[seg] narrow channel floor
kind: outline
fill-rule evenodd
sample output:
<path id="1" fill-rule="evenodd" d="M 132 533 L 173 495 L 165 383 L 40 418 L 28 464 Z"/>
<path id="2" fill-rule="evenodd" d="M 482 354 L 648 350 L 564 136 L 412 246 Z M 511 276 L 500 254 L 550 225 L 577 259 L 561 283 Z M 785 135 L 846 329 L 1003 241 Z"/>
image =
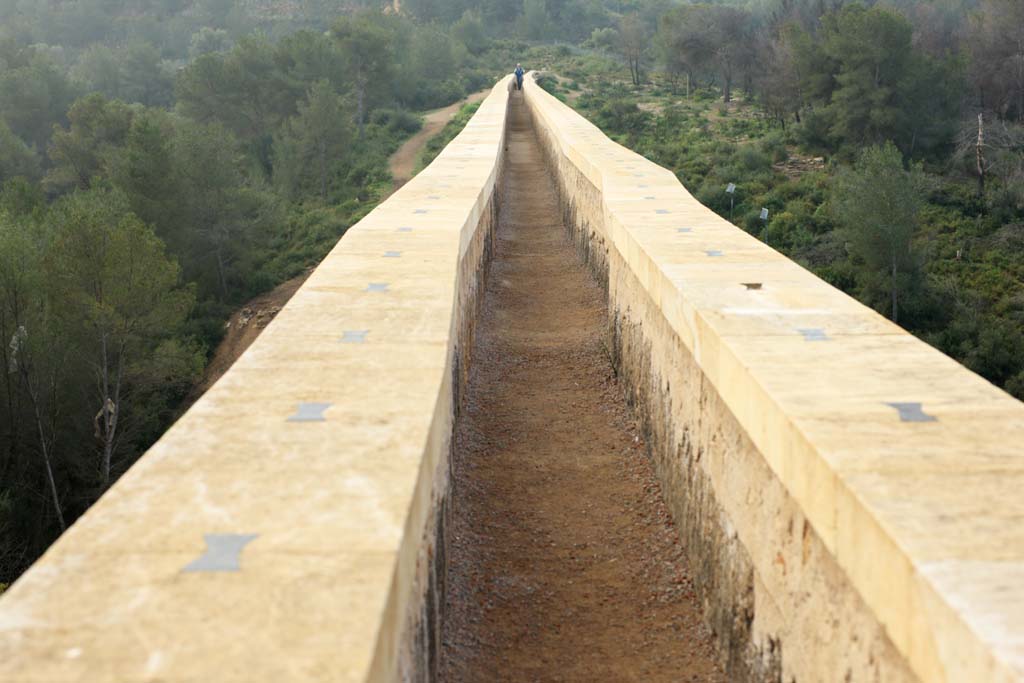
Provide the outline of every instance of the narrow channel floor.
<path id="1" fill-rule="evenodd" d="M 472 369 L 456 433 L 447 596 L 439 667 L 440 679 L 447 682 L 526 681 L 724 681 L 682 558 L 682 548 L 609 361 L 605 343 L 606 310 L 602 291 L 577 256 L 565 232 L 552 183 L 519 95 L 514 94 L 505 198 L 472 359 Z"/>

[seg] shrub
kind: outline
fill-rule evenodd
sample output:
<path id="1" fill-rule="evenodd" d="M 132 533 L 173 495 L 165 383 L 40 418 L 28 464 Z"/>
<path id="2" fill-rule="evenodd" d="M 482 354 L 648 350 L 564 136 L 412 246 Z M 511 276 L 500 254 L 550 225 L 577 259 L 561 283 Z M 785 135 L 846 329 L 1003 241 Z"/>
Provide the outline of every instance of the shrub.
<path id="1" fill-rule="evenodd" d="M 392 132 L 397 133 L 412 134 L 420 130 L 422 126 L 422 121 L 420 117 L 407 111 L 398 109 L 377 109 L 372 112 L 369 118 L 370 122 L 387 129 Z"/>
<path id="2" fill-rule="evenodd" d="M 736 162 L 740 167 L 746 171 L 752 172 L 767 171 L 771 169 L 771 159 L 763 152 L 753 145 L 748 144 L 740 147 L 736 154 Z"/>
<path id="3" fill-rule="evenodd" d="M 761 141 L 761 150 L 770 157 L 773 163 L 780 163 L 785 161 L 790 157 L 785 142 L 784 135 L 780 132 L 774 132 L 765 136 Z"/>
<path id="4" fill-rule="evenodd" d="M 544 72 L 536 78 L 536 83 L 544 90 L 554 95 L 558 95 L 559 85 L 558 80 L 553 76 Z"/>

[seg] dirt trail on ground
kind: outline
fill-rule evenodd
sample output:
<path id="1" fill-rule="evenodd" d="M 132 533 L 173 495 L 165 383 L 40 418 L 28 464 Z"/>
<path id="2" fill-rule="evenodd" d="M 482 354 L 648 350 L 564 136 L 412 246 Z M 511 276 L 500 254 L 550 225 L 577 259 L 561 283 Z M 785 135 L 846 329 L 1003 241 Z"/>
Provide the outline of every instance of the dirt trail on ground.
<path id="1" fill-rule="evenodd" d="M 473 354 L 470 378 L 456 431 L 447 598 L 439 679 L 446 682 L 517 681 L 723 681 L 682 557 L 682 549 L 608 358 L 604 337 L 606 310 L 602 291 L 579 260 L 564 230 L 551 182 L 519 97 L 515 95 L 504 205 Z"/>
<path id="2" fill-rule="evenodd" d="M 481 101 L 490 93 L 490 88 L 472 94 L 465 99 L 447 107 L 429 112 L 425 115 L 422 129 L 403 144 L 400 149 L 389 158 L 389 166 L 394 179 L 395 189 L 399 188 L 414 176 L 416 162 L 420 152 L 431 138 L 442 130 L 464 105 Z"/>

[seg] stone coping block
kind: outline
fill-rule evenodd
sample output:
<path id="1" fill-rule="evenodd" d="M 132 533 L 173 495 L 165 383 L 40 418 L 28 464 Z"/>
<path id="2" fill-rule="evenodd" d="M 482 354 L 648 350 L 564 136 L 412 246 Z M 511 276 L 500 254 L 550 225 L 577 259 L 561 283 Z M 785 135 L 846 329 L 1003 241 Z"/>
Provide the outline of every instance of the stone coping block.
<path id="1" fill-rule="evenodd" d="M 424 576 L 433 551 L 432 527 L 443 488 L 453 416 L 453 365 L 462 319 L 475 313 L 465 304 L 482 257 L 480 227 L 493 203 L 504 152 L 510 78 L 500 81 L 461 134 L 427 168 L 347 232 L 293 298 L 235 365 L 0 599 L 0 681 L 7 683 L 86 681 L 93 683 L 173 682 L 393 681 L 411 677 L 423 668 L 415 640 L 424 601 Z"/>
<path id="2" fill-rule="evenodd" d="M 527 78 L 525 96 L 535 120 L 562 159 L 588 179 L 601 195 L 606 243 L 619 254 L 792 497 L 917 677 L 928 682 L 1024 681 L 1024 405 L 1012 397 L 702 206 L 670 172 L 608 139 L 600 130 Z"/>

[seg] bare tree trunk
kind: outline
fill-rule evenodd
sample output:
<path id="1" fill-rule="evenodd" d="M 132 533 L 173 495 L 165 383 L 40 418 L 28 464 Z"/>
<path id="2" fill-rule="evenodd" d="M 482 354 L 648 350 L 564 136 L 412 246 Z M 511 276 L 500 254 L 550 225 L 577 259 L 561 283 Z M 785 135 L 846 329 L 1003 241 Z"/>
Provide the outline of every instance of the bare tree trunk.
<path id="1" fill-rule="evenodd" d="M 365 92 L 366 86 L 361 79 L 357 79 L 357 114 L 359 134 L 361 140 L 364 136 L 365 101 Z"/>
<path id="2" fill-rule="evenodd" d="M 5 480 L 9 469 L 13 466 L 18 446 L 21 442 L 19 421 L 18 417 L 19 409 L 18 393 L 15 383 L 17 376 L 5 370 L 11 367 L 11 358 L 8 353 L 9 347 L 5 344 L 0 344 L 0 362 L 4 371 L 4 381 L 8 416 L 9 420 L 8 429 L 9 437 L 8 448 L 0 468 L 0 480 Z M 4 312 L 0 312 L 0 329 L 7 330 Z"/>
<path id="3" fill-rule="evenodd" d="M 227 300 L 228 290 L 226 283 L 226 275 L 221 246 L 218 246 L 215 251 L 215 255 L 218 268 L 218 277 L 223 299 Z"/>
<path id="4" fill-rule="evenodd" d="M 1019 50 L 1016 56 L 1017 68 L 1017 93 L 1018 109 L 1017 111 L 1018 121 L 1024 121 L 1024 50 L 1020 50 L 1020 44 L 1018 44 Z"/>
<path id="5" fill-rule="evenodd" d="M 111 452 L 109 435 L 110 430 L 108 406 L 110 401 L 109 380 L 109 365 L 107 349 L 107 336 L 105 332 L 101 337 L 102 370 L 101 385 L 101 408 L 98 416 L 100 420 L 97 426 L 103 430 L 100 435 L 103 440 L 103 453 L 101 467 L 101 482 L 104 489 L 109 485 L 110 475 Z"/>
<path id="6" fill-rule="evenodd" d="M 634 86 L 640 86 L 639 63 L 639 59 L 635 54 L 631 53 L 627 57 L 629 64 L 631 79 Z"/>
<path id="7" fill-rule="evenodd" d="M 33 399 L 33 404 L 42 453 L 53 505 L 57 516 L 61 531 L 66 530 L 66 524 L 61 507 L 53 473 L 50 457 L 43 429 L 41 417 L 36 403 Z"/>
<path id="8" fill-rule="evenodd" d="M 28 373 L 26 361 L 21 363 L 21 374 L 27 388 L 27 392 L 32 405 L 41 450 L 52 502 L 62 532 L 67 529 L 61 506 L 50 459 L 50 454 L 36 393 Z"/>
<path id="9" fill-rule="evenodd" d="M 892 309 L 892 318 L 893 322 L 898 324 L 898 297 L 897 274 L 897 260 L 894 246 L 892 256 L 892 278 L 891 287 Z"/>
<path id="10" fill-rule="evenodd" d="M 124 359 L 124 344 L 121 344 L 118 354 L 117 368 L 113 391 L 113 396 L 107 396 L 104 401 L 105 421 L 103 467 L 104 465 L 104 488 L 110 486 L 112 458 L 113 450 L 116 442 L 120 408 L 120 392 L 123 373 Z"/>
<path id="11" fill-rule="evenodd" d="M 320 184 L 320 193 L 322 201 L 326 202 L 327 196 L 327 179 L 326 156 L 326 141 L 322 139 L 319 142 L 319 150 Z"/>
<path id="12" fill-rule="evenodd" d="M 978 179 L 978 196 L 983 199 L 985 194 L 985 186 L 986 182 L 985 171 L 985 162 L 983 149 L 984 147 L 984 121 L 983 114 L 979 112 L 978 119 L 978 134 L 976 146 L 976 159 Z"/>

